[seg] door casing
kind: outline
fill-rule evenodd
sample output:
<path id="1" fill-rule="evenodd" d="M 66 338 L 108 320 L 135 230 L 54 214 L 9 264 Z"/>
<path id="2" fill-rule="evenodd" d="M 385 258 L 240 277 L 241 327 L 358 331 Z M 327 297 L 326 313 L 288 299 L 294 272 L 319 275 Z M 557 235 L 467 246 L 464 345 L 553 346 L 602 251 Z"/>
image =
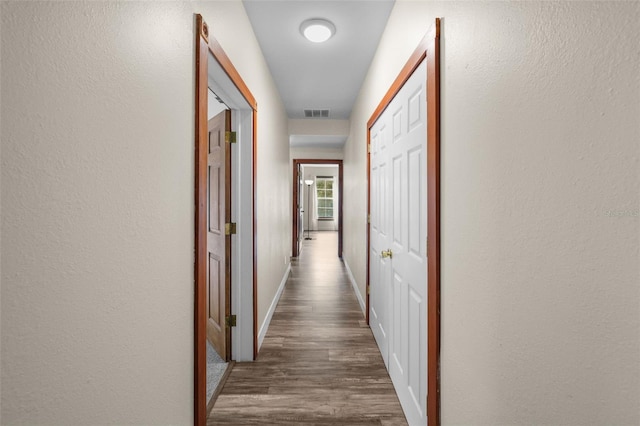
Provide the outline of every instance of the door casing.
<path id="1" fill-rule="evenodd" d="M 414 51 L 374 111 L 367 124 L 367 148 L 371 144 L 371 129 L 380 116 L 423 60 L 427 61 L 427 228 L 428 242 L 427 246 L 428 262 L 427 289 L 428 300 L 427 305 L 427 421 L 430 426 L 440 425 L 440 378 L 439 374 L 440 356 L 440 45 L 440 34 L 441 18 L 436 18 L 435 22 Z M 369 325 L 370 298 L 369 294 L 370 240 L 370 224 L 367 222 L 366 286 L 367 290 L 366 303 L 366 320 Z M 370 153 L 367 149 L 367 214 L 371 211 Z"/>
<path id="2" fill-rule="evenodd" d="M 298 249 L 299 230 L 298 217 L 298 199 L 299 187 L 298 183 L 299 179 L 298 172 L 300 164 L 334 164 L 338 165 L 338 228 L 338 257 L 342 259 L 343 237 L 343 213 L 342 209 L 343 201 L 343 160 L 335 159 L 293 159 L 293 176 L 292 185 L 293 189 L 292 204 L 292 256 L 295 257 L 299 256 Z"/>
<path id="3" fill-rule="evenodd" d="M 208 129 L 207 110 L 209 70 L 208 64 L 209 54 L 213 57 L 252 110 L 250 131 L 252 158 L 251 171 L 252 195 L 251 221 L 252 237 L 252 268 L 253 336 L 253 360 L 257 355 L 257 290 L 256 212 L 257 116 L 257 102 L 220 45 L 210 33 L 208 26 L 200 14 L 195 14 L 196 29 L 195 34 L 195 205 L 195 231 L 194 272 L 195 292 L 194 315 L 194 426 L 206 426 L 207 409 L 206 390 L 206 323 L 207 319 L 206 302 L 207 228 L 206 224 L 207 204 L 207 148 Z"/>

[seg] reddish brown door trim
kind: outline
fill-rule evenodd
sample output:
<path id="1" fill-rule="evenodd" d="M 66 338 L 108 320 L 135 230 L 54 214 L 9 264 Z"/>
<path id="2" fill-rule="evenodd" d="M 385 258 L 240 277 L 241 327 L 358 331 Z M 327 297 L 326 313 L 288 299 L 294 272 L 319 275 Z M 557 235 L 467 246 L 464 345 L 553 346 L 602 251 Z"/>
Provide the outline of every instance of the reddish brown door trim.
<path id="1" fill-rule="evenodd" d="M 207 43 L 208 30 L 199 14 L 196 18 L 197 24 L 196 41 L 196 58 L 195 135 L 195 255 L 195 303 L 194 326 L 195 330 L 194 343 L 194 425 L 199 426 L 204 426 L 206 422 L 206 288 L 206 200 L 207 196 L 206 169 L 206 143 L 200 143 L 207 136 L 207 86 L 208 82 L 207 69 L 208 52 Z"/>
<path id="2" fill-rule="evenodd" d="M 298 216 L 297 208 L 298 192 L 298 165 L 303 164 L 334 164 L 338 165 L 339 190 L 338 203 L 338 257 L 342 258 L 343 240 L 343 213 L 342 209 L 343 203 L 343 160 L 309 159 L 293 159 L 293 180 L 292 215 L 293 219 L 292 224 L 292 256 L 297 258 L 298 254 Z"/>
<path id="3" fill-rule="evenodd" d="M 439 373 L 440 357 L 440 54 L 439 50 L 440 30 L 440 19 L 436 18 L 435 24 L 428 32 L 413 53 L 387 92 L 367 123 L 367 148 L 370 143 L 370 129 L 423 60 L 427 61 L 427 178 L 428 234 L 428 269 L 427 290 L 428 296 L 427 319 L 428 340 L 427 354 L 428 386 L 427 407 L 428 425 L 433 426 L 440 424 L 440 377 Z M 370 225 L 367 224 L 366 320 L 369 324 L 369 255 Z M 370 213 L 370 154 L 367 153 L 367 212 Z"/>
<path id="4" fill-rule="evenodd" d="M 207 187 L 207 123 L 208 57 L 209 51 L 226 73 L 253 110 L 252 148 L 253 154 L 253 278 L 253 325 L 254 359 L 257 351 L 257 254 L 256 237 L 257 233 L 256 220 L 257 111 L 256 101 L 241 77 L 218 42 L 209 34 L 209 30 L 201 15 L 196 14 L 195 46 L 195 231 L 195 266 L 194 270 L 195 292 L 194 315 L 194 426 L 205 426 L 207 413 L 206 388 L 206 263 L 207 256 L 206 219 Z"/>

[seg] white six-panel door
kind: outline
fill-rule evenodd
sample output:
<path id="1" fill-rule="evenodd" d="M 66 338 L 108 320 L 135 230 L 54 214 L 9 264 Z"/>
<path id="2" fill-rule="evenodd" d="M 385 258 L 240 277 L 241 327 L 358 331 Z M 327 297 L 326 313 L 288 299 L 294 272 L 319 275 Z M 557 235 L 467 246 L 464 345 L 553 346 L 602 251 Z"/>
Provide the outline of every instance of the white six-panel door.
<path id="1" fill-rule="evenodd" d="M 381 257 L 380 253 L 389 246 L 389 213 L 386 207 L 389 202 L 387 195 L 389 191 L 388 127 L 382 120 L 378 120 L 371 130 L 370 185 L 371 185 L 370 258 L 370 326 L 382 354 L 386 367 L 388 368 L 389 323 L 387 300 L 388 277 L 390 276 L 390 259 Z"/>
<path id="2" fill-rule="evenodd" d="M 427 129 L 426 110 L 426 62 L 423 61 L 404 85 L 371 129 L 371 142 L 370 175 L 371 183 L 370 282 L 370 324 L 406 416 L 410 425 L 426 425 L 427 357 L 427 199 L 426 150 Z M 381 252 L 391 251 L 391 257 L 382 257 Z"/>

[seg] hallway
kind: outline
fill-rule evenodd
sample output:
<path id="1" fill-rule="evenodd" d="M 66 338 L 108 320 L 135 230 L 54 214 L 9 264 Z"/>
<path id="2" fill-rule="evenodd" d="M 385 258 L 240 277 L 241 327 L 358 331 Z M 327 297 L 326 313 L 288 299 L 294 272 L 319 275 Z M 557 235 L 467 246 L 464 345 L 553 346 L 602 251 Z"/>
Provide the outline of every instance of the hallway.
<path id="1" fill-rule="evenodd" d="M 257 362 L 236 364 L 215 405 L 207 422 L 211 425 L 330 424 L 353 425 L 406 425 L 406 421 L 372 334 L 366 324 L 343 264 L 336 256 L 337 232 L 314 232 L 311 241 L 304 241 L 302 253 L 298 260 L 292 262 L 292 270 L 264 341 Z"/>

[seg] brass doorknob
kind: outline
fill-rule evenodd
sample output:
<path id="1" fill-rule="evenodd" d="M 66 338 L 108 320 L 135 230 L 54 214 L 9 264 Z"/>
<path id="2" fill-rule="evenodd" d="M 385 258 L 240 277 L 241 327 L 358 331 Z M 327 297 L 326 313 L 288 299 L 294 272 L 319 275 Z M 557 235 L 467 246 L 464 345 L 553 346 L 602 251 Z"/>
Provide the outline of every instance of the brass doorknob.
<path id="1" fill-rule="evenodd" d="M 391 258 L 393 257 L 393 253 L 392 253 L 391 249 L 387 249 L 389 250 L 383 251 L 381 253 L 381 257 L 384 258 Z"/>

